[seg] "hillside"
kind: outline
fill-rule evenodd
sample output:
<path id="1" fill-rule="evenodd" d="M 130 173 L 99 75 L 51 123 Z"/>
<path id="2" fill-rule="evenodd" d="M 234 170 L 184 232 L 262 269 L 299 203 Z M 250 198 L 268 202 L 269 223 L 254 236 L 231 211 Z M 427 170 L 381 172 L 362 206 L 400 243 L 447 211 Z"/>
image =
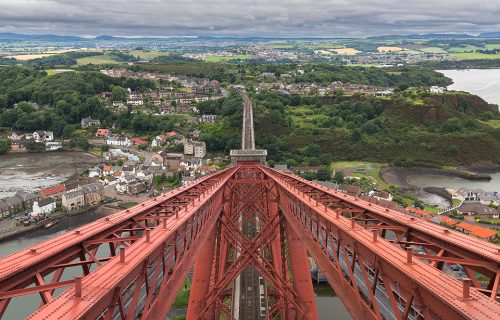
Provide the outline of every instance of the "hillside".
<path id="1" fill-rule="evenodd" d="M 270 150 L 268 159 L 291 164 L 316 165 L 334 160 L 357 160 L 389 162 L 399 165 L 422 165 L 431 166 L 454 165 L 472 165 L 479 162 L 487 165 L 500 164 L 500 129 L 495 126 L 500 116 L 495 106 L 490 105 L 480 98 L 469 94 L 455 93 L 432 95 L 423 91 L 403 91 L 389 98 L 379 98 L 363 96 L 335 96 L 330 103 L 322 104 L 318 98 L 310 98 L 264 93 L 252 96 L 257 105 L 254 109 L 257 144 L 261 147 Z M 224 140 L 232 145 L 237 145 L 239 138 L 237 129 L 241 120 L 241 114 L 237 108 L 238 104 L 237 97 L 232 97 L 234 107 L 210 111 L 219 111 L 225 121 L 220 125 L 232 130 L 234 136 L 228 135 L 216 137 L 227 150 Z M 204 138 L 212 147 L 216 134 L 204 134 Z"/>

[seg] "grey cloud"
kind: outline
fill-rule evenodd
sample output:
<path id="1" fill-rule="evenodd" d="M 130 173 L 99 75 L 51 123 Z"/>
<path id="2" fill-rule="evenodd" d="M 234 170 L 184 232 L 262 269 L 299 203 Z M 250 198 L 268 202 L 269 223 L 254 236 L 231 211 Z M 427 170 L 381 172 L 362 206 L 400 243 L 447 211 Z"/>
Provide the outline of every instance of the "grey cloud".
<path id="1" fill-rule="evenodd" d="M 100 0 L 81 1 L 67 0 L 0 0 L 0 32 L 76 34 L 151 35 L 174 35 L 213 34 L 228 35 L 343 36 L 425 32 L 476 32 L 500 30 L 500 0 L 492 0 L 480 4 L 472 0 L 428 0 L 414 1 L 390 0 L 219 0 L 140 0 L 134 1 Z"/>

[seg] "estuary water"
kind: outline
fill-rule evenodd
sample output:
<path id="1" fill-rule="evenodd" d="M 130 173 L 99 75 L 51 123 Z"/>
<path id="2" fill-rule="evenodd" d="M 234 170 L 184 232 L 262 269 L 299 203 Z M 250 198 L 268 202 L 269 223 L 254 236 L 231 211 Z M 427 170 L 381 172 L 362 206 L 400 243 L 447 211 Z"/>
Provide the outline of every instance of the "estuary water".
<path id="1" fill-rule="evenodd" d="M 447 77 L 453 79 L 453 84 L 448 87 L 449 90 L 465 91 L 476 95 L 482 98 L 486 101 L 492 104 L 496 104 L 500 106 L 500 69 L 467 69 L 465 70 L 436 70 L 441 73 L 442 73 Z"/>

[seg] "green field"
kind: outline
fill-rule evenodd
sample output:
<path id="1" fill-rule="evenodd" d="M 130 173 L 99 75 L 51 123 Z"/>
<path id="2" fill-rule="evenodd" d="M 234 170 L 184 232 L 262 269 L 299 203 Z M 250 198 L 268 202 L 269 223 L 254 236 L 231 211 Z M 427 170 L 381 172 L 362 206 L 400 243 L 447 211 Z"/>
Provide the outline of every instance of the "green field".
<path id="1" fill-rule="evenodd" d="M 448 52 L 453 53 L 462 53 L 475 52 L 475 51 L 483 49 L 482 47 L 473 46 L 467 45 L 469 46 L 459 47 L 452 47 L 447 50 Z"/>
<path id="2" fill-rule="evenodd" d="M 309 49 L 340 49 L 347 48 L 343 45 L 339 44 L 332 44 L 327 43 L 323 44 L 312 45 L 304 44 L 300 46 Z"/>
<path id="3" fill-rule="evenodd" d="M 104 54 L 106 55 L 100 55 L 81 58 L 77 59 L 77 63 L 78 65 L 97 64 L 119 64 L 120 62 L 116 60 L 116 57 L 112 55 Z"/>
<path id="4" fill-rule="evenodd" d="M 295 45 L 293 44 L 283 43 L 279 43 L 277 44 L 273 44 L 272 47 L 274 49 L 290 49 L 295 47 Z"/>
<path id="5" fill-rule="evenodd" d="M 135 51 L 131 51 L 130 54 L 136 57 L 138 57 L 142 59 L 153 59 L 161 56 L 165 56 L 170 54 L 169 52 L 151 51 L 133 50 Z"/>
<path id="6" fill-rule="evenodd" d="M 460 58 L 462 59 L 469 60 L 496 59 L 500 59 L 500 53 L 494 54 L 487 54 L 475 52 L 471 52 L 469 53 L 454 53 L 450 55 L 453 57 Z"/>
<path id="7" fill-rule="evenodd" d="M 414 55 L 418 55 L 423 54 L 423 52 L 415 50 L 412 50 L 406 49 L 404 50 L 395 52 L 393 53 L 399 54 Z"/>
<path id="8" fill-rule="evenodd" d="M 500 129 L 500 120 L 490 120 L 488 121 L 481 121 L 481 122 L 490 126 L 497 129 Z"/>
<path id="9" fill-rule="evenodd" d="M 225 62 L 239 59 L 242 60 L 246 60 L 251 58 L 251 56 L 247 54 L 237 54 L 239 55 L 231 56 L 208 56 L 202 59 L 205 61 L 208 62 Z"/>
<path id="10" fill-rule="evenodd" d="M 330 165 L 332 170 L 338 170 L 349 169 L 353 170 L 354 175 L 363 178 L 363 177 L 375 183 L 375 186 L 383 190 L 387 189 L 389 186 L 380 176 L 380 171 L 384 168 L 388 166 L 388 164 L 380 163 L 369 162 L 353 161 L 343 161 L 341 162 L 334 162 Z"/>
<path id="11" fill-rule="evenodd" d="M 490 50 L 495 49 L 500 49 L 500 44 L 487 44 L 486 43 L 485 48 Z"/>
<path id="12" fill-rule="evenodd" d="M 420 49 L 421 52 L 428 53 L 440 54 L 444 54 L 448 53 L 443 49 L 438 47 L 428 47 L 426 48 Z"/>

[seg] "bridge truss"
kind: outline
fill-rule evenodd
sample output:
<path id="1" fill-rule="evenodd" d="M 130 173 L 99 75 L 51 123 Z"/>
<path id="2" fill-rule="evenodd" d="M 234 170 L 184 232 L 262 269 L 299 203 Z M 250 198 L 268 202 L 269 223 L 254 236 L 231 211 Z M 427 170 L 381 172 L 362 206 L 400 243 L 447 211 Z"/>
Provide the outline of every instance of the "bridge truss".
<path id="1" fill-rule="evenodd" d="M 40 296 L 40 306 L 28 319 L 164 319 L 190 270 L 194 267 L 187 319 L 317 319 L 315 299 L 309 272 L 308 255 L 314 259 L 354 319 L 496 319 L 500 313 L 499 294 L 499 247 L 429 222 L 400 213 L 254 163 L 242 163 L 133 207 L 8 256 L 0 260 L 0 319 L 4 315 L 11 301 L 27 295 Z M 266 285 L 258 300 L 250 306 L 239 303 L 236 283 L 240 274 L 252 267 Z M 457 279 L 446 272 L 450 265 L 460 265 L 467 274 L 467 279 Z"/>

